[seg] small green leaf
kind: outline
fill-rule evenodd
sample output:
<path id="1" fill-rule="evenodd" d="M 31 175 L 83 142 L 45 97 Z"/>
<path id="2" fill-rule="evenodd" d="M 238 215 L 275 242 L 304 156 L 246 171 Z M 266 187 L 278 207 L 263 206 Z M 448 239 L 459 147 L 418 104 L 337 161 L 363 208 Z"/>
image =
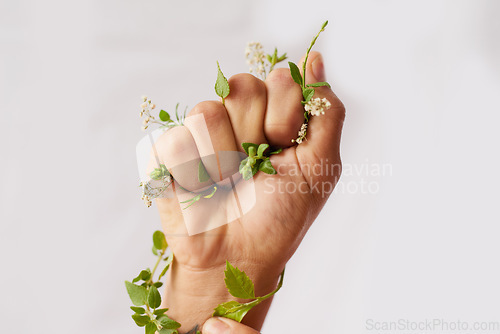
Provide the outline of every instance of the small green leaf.
<path id="1" fill-rule="evenodd" d="M 328 20 L 323 23 L 325 24 L 323 24 L 321 29 L 324 30 L 322 29 L 326 29 L 325 28 L 328 24 Z"/>
<path id="2" fill-rule="evenodd" d="M 326 82 L 316 82 L 318 83 L 308 84 L 307 87 L 319 87 L 326 86 L 330 88 L 331 88 L 330 84 Z"/>
<path id="3" fill-rule="evenodd" d="M 263 157 L 265 150 L 270 146 L 267 144 L 260 144 L 258 148 L 257 155 L 259 158 Z"/>
<path id="4" fill-rule="evenodd" d="M 141 280 L 146 281 L 151 277 L 151 271 L 148 269 L 144 270 L 142 270 L 138 276 L 132 280 L 132 283 L 135 283 Z"/>
<path id="5" fill-rule="evenodd" d="M 153 322 L 151 322 L 147 324 L 145 328 L 145 334 L 155 334 L 157 330 L 158 329 L 156 324 Z"/>
<path id="6" fill-rule="evenodd" d="M 214 310 L 213 316 L 223 316 L 232 310 L 237 309 L 235 308 L 241 307 L 242 304 L 236 301 L 230 301 L 218 305 Z"/>
<path id="7" fill-rule="evenodd" d="M 273 166 L 272 166 L 271 162 L 268 157 L 260 164 L 259 169 L 261 171 L 265 173 L 273 175 L 277 173 Z"/>
<path id="8" fill-rule="evenodd" d="M 249 158 L 245 158 L 240 164 L 239 171 L 242 176 L 244 180 L 248 180 L 252 178 L 253 174 L 252 171 L 252 167 L 247 163 L 248 159 Z"/>
<path id="9" fill-rule="evenodd" d="M 160 309 L 157 309 L 154 311 L 154 315 L 158 315 L 156 316 L 162 315 L 169 310 L 167 309 L 169 308 L 164 308 Z"/>
<path id="10" fill-rule="evenodd" d="M 267 54 L 266 57 L 269 63 L 272 63 L 272 59 L 271 55 Z"/>
<path id="11" fill-rule="evenodd" d="M 245 272 L 241 271 L 237 268 L 232 266 L 228 261 L 226 261 L 225 278 L 225 283 L 228 290 L 231 295 L 238 298 L 247 299 L 255 298 L 254 285 L 250 278 L 246 274 Z"/>
<path id="12" fill-rule="evenodd" d="M 261 161 L 260 159 L 256 161 L 252 167 L 252 176 L 253 176 L 258 172 L 261 162 L 262 164 L 262 159 Z"/>
<path id="13" fill-rule="evenodd" d="M 145 313 L 145 309 L 141 307 L 137 307 L 131 306 L 133 307 L 129 307 L 137 314 L 143 314 Z"/>
<path id="14" fill-rule="evenodd" d="M 236 321 L 241 322 L 244 317 L 257 303 L 241 304 L 235 301 L 230 301 L 217 306 L 214 311 L 213 316 L 220 316 L 231 319 Z"/>
<path id="15" fill-rule="evenodd" d="M 165 260 L 166 262 L 165 267 L 160 274 L 160 277 L 159 275 L 158 280 L 159 280 L 165 275 L 171 264 L 173 260 L 173 253 L 171 253 Z"/>
<path id="16" fill-rule="evenodd" d="M 299 69 L 296 64 L 295 64 L 292 62 L 288 62 L 293 80 L 302 87 L 303 80 Z"/>
<path id="17" fill-rule="evenodd" d="M 155 309 L 161 306 L 161 296 L 158 291 L 156 287 L 154 285 L 150 287 L 147 300 L 150 307 L 154 308 Z"/>
<path id="18" fill-rule="evenodd" d="M 278 154 L 282 152 L 282 148 L 280 148 L 274 151 L 270 152 L 270 155 L 277 154 Z"/>
<path id="19" fill-rule="evenodd" d="M 277 63 L 278 63 L 287 59 L 287 53 L 284 54 L 278 58 Z"/>
<path id="20" fill-rule="evenodd" d="M 208 181 L 210 178 L 210 177 L 202 161 L 200 160 L 198 167 L 198 181 L 201 183 Z"/>
<path id="21" fill-rule="evenodd" d="M 168 246 L 164 233 L 158 230 L 156 231 L 155 231 L 153 235 L 153 239 L 154 247 L 159 250 L 165 251 Z"/>
<path id="22" fill-rule="evenodd" d="M 158 251 L 154 245 L 152 248 L 153 255 L 154 254 L 156 256 L 158 256 Z"/>
<path id="23" fill-rule="evenodd" d="M 156 282 L 152 284 L 154 285 L 153 286 L 157 288 L 159 288 L 163 286 L 163 283 L 161 282 Z"/>
<path id="24" fill-rule="evenodd" d="M 160 280 L 166 273 L 169 268 L 170 264 L 171 263 L 167 264 L 160 274 L 160 275 L 158 279 Z"/>
<path id="25" fill-rule="evenodd" d="M 162 328 L 171 329 L 176 329 L 180 327 L 182 325 L 172 319 L 171 319 L 166 315 L 164 314 L 159 316 L 158 315 L 157 319 L 160 323 L 162 327 Z"/>
<path id="26" fill-rule="evenodd" d="M 257 144 L 249 143 L 245 143 L 247 142 L 241 144 L 241 145 L 248 156 L 249 154 L 249 147 L 254 147 L 256 151 L 258 149 L 258 145 Z"/>
<path id="27" fill-rule="evenodd" d="M 313 88 L 307 88 L 303 90 L 303 95 L 305 103 L 306 102 L 310 101 L 312 97 L 313 97 L 315 92 Z"/>
<path id="28" fill-rule="evenodd" d="M 217 79 L 215 84 L 215 88 L 216 94 L 222 98 L 222 101 L 224 105 L 224 99 L 229 95 L 230 91 L 230 89 L 228 81 L 221 71 L 219 63 L 217 61 L 218 72 Z"/>
<path id="29" fill-rule="evenodd" d="M 130 282 L 126 281 L 125 283 L 127 291 L 132 302 L 135 306 L 141 306 L 145 304 L 147 299 L 147 289 L 144 287 L 136 285 Z"/>
<path id="30" fill-rule="evenodd" d="M 164 328 L 160 330 L 157 332 L 160 334 L 178 334 L 178 331 L 174 329 L 170 329 Z"/>
<path id="31" fill-rule="evenodd" d="M 147 324 L 151 322 L 151 319 L 147 316 L 136 314 L 135 314 L 131 316 L 135 322 L 139 327 L 143 327 L 147 325 Z"/>
<path id="32" fill-rule="evenodd" d="M 160 110 L 159 114 L 159 118 L 164 122 L 166 122 L 171 121 L 171 117 L 170 117 L 169 113 L 164 110 Z"/>

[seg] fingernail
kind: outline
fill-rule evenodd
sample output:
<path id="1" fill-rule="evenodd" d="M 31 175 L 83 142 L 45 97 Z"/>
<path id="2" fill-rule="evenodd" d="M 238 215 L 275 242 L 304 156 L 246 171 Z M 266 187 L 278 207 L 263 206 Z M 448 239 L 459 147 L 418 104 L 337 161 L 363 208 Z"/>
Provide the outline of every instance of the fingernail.
<path id="1" fill-rule="evenodd" d="M 317 81 L 321 82 L 326 81 L 324 65 L 322 56 L 318 55 L 315 59 L 312 64 L 312 70 L 313 74 Z"/>
<path id="2" fill-rule="evenodd" d="M 203 327 L 203 333 L 206 334 L 230 334 L 230 328 L 226 323 L 222 321 L 217 318 L 210 318 L 210 319 L 206 321 Z"/>

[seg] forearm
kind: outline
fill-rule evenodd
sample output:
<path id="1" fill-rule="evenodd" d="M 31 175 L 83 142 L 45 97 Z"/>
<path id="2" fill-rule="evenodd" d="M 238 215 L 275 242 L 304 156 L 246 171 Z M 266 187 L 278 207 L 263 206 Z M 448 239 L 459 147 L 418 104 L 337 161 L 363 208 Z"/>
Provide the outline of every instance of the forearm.
<path id="1" fill-rule="evenodd" d="M 212 314 L 215 307 L 219 304 L 231 300 L 236 300 L 228 292 L 224 283 L 224 267 L 222 266 L 203 270 L 188 268 L 180 264 L 174 260 L 174 262 L 166 277 L 166 286 L 164 307 L 169 308 L 168 315 L 182 324 L 180 331 L 182 333 L 187 332 L 197 325 L 201 326 Z M 251 277 L 255 284 L 255 291 L 257 296 L 261 296 L 273 291 L 276 287 L 279 277 L 274 270 L 271 272 L 266 272 L 257 266 L 240 265 L 242 269 Z M 254 308 L 247 314 L 242 322 L 258 330 L 261 328 L 270 306 L 272 298 L 269 298 Z M 238 301 L 245 302 L 243 299 Z"/>

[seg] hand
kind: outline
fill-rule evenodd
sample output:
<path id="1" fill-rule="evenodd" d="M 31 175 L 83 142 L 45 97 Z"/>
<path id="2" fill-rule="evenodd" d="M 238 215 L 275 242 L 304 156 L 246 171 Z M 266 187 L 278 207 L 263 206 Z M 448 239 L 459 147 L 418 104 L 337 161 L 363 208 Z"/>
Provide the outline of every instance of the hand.
<path id="1" fill-rule="evenodd" d="M 215 306 L 232 298 L 227 292 L 224 285 L 224 269 L 226 260 L 246 272 L 256 284 L 255 289 L 256 295 L 264 295 L 275 289 L 279 275 L 297 248 L 308 229 L 322 208 L 340 176 L 340 160 L 339 147 L 345 110 L 342 103 L 328 87 L 317 87 L 315 97 L 327 98 L 332 105 L 324 115 L 312 117 L 309 123 L 307 140 L 299 145 L 292 144 L 291 139 L 296 138 L 304 119 L 301 88 L 292 80 L 289 69 L 274 69 L 264 82 L 249 74 L 239 74 L 230 78 L 229 83 L 231 91 L 224 104 L 213 101 L 199 103 L 188 116 L 203 114 L 207 125 L 214 151 L 242 151 L 241 142 L 262 143 L 284 147 L 281 154 L 272 156 L 271 161 L 279 174 L 270 176 L 259 171 L 254 178 L 257 202 L 250 211 L 235 221 L 208 232 L 187 237 L 181 210 L 177 199 L 158 199 L 157 203 L 168 242 L 175 255 L 175 260 L 167 276 L 165 306 L 170 308 L 169 315 L 183 324 L 182 331 L 187 331 L 197 324 L 203 323 L 211 314 Z M 173 128 L 165 133 L 156 144 L 160 158 L 176 178 L 175 167 L 189 159 L 201 159 L 210 150 L 197 132 L 196 126 L 187 122 L 186 126 Z M 313 51 L 308 58 L 306 83 L 325 81 L 322 56 Z M 252 310 L 245 318 L 244 322 L 259 330 L 270 303 L 265 302 Z M 207 169 L 213 180 L 219 179 L 218 172 Z M 206 214 L 198 219 L 211 219 Z M 218 198 L 219 203 L 224 203 L 224 198 Z M 223 172 L 230 176 L 234 171 Z"/>
<path id="2" fill-rule="evenodd" d="M 259 334 L 259 332 L 250 327 L 232 320 L 225 318 L 212 318 L 206 321 L 204 325 L 202 331 L 203 334 Z"/>

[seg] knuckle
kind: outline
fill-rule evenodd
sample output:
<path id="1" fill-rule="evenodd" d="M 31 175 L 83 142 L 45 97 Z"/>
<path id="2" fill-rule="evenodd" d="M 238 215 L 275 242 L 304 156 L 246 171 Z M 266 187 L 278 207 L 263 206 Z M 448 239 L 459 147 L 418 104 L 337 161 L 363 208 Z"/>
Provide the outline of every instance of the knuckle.
<path id="1" fill-rule="evenodd" d="M 267 76 L 266 80 L 266 84 L 268 85 L 284 87 L 288 88 L 297 85 L 297 87 L 299 87 L 293 80 L 290 73 L 290 70 L 285 68 L 277 68 L 279 69 L 275 69 Z"/>
<path id="2" fill-rule="evenodd" d="M 192 110 L 189 114 L 189 116 L 200 115 L 198 114 L 203 114 L 206 122 L 218 122 L 222 119 L 226 117 L 226 113 L 225 109 L 221 103 L 216 101 L 205 101 L 197 104 Z"/>
<path id="3" fill-rule="evenodd" d="M 246 73 L 241 73 L 233 76 L 228 80 L 230 89 L 230 93 L 227 99 L 235 98 L 240 95 L 256 95 L 265 93 L 266 91 L 265 85 L 263 81 L 250 74 Z"/>

